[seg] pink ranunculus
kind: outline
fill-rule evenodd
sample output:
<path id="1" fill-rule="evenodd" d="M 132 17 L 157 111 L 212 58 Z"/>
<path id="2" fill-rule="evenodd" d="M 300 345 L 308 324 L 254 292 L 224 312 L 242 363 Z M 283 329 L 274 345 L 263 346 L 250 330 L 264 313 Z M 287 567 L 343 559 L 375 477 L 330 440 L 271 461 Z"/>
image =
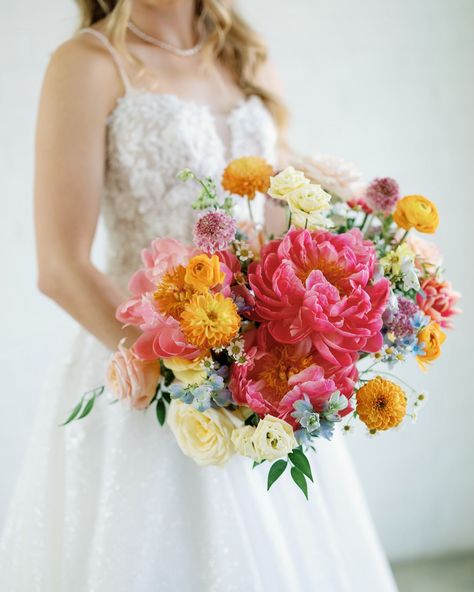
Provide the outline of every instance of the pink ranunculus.
<path id="1" fill-rule="evenodd" d="M 450 318 L 461 311 L 455 306 L 460 298 L 460 294 L 454 291 L 450 282 L 440 280 L 435 277 L 431 277 L 426 279 L 421 285 L 422 293 L 417 293 L 417 303 L 421 310 L 439 324 L 442 328 L 452 328 L 453 324 Z"/>
<path id="2" fill-rule="evenodd" d="M 145 409 L 149 405 L 155 394 L 160 376 L 160 365 L 158 361 L 145 361 L 139 358 L 129 349 L 120 344 L 118 350 L 113 356 L 110 362 L 107 372 L 107 385 L 117 400 L 125 401 L 132 407 L 138 409 Z"/>
<path id="3" fill-rule="evenodd" d="M 251 330 L 245 334 L 245 348 L 248 361 L 245 365 L 233 365 L 229 387 L 237 404 L 248 406 L 262 417 L 269 413 L 293 423 L 291 414 L 294 410 L 294 402 L 307 396 L 316 411 L 322 412 L 332 393 L 339 389 L 348 399 L 352 396 L 354 382 L 357 376 L 355 366 L 343 369 L 331 367 L 313 348 L 310 338 L 306 338 L 295 344 L 282 344 L 275 341 L 269 333 L 265 323 L 256 330 Z M 351 412 L 349 406 L 343 413 Z"/>
<path id="4" fill-rule="evenodd" d="M 328 232 L 291 229 L 283 239 L 272 241 L 263 248 L 261 261 L 251 265 L 249 272 L 249 282 L 255 294 L 255 320 L 268 321 L 268 330 L 275 340 L 283 344 L 294 344 L 307 337 L 311 339 L 314 347 L 327 362 L 336 366 L 352 366 L 356 352 L 377 352 L 382 345 L 382 315 L 388 299 L 390 286 L 388 280 L 383 279 L 373 282 L 376 253 L 372 243 L 364 239 L 360 231 L 355 229 L 339 235 Z"/>
<path id="5" fill-rule="evenodd" d="M 141 256 L 144 267 L 136 272 L 131 278 L 128 286 L 130 291 L 134 295 L 140 295 L 146 292 L 154 290 L 164 274 L 180 265 L 186 265 L 191 257 L 198 252 L 195 248 L 185 245 L 177 240 L 170 238 L 160 238 L 152 241 L 150 247 L 142 251 Z"/>

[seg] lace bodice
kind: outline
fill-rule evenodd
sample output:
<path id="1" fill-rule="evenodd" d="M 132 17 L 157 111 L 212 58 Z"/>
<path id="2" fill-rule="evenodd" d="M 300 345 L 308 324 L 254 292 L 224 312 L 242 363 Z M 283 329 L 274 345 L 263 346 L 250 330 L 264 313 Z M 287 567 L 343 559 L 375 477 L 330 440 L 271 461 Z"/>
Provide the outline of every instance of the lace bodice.
<path id="1" fill-rule="evenodd" d="M 82 31 L 93 35 L 107 48 L 118 69 L 125 91 L 107 120 L 106 167 L 105 187 L 102 212 L 108 237 L 107 254 L 107 271 L 123 285 L 138 266 L 141 250 L 154 238 L 169 235 L 184 241 L 190 241 L 195 214 L 190 206 L 197 193 L 196 185 L 179 181 L 175 175 L 184 168 L 189 168 L 200 176 L 211 176 L 218 181 L 227 160 L 246 155 L 258 155 L 275 164 L 276 131 L 273 120 L 258 96 L 251 96 L 226 114 L 213 112 L 209 106 L 180 98 L 176 95 L 154 93 L 132 87 L 118 53 L 102 33 L 90 28 Z"/>
<path id="2" fill-rule="evenodd" d="M 120 278 L 137 268 L 139 251 L 155 237 L 169 235 L 185 241 L 190 241 L 194 213 L 190 206 L 197 193 L 196 184 L 179 182 L 175 175 L 186 166 L 202 176 L 211 176 L 219 179 L 227 159 L 245 155 L 258 155 L 274 162 L 275 131 L 273 120 L 259 98 L 253 95 L 226 115 L 213 114 L 207 106 L 183 100 L 173 95 L 149 93 L 131 89 L 118 102 L 107 123 L 107 164 L 103 214 L 109 238 L 108 271 Z M 217 130 L 227 127 L 227 142 Z"/>

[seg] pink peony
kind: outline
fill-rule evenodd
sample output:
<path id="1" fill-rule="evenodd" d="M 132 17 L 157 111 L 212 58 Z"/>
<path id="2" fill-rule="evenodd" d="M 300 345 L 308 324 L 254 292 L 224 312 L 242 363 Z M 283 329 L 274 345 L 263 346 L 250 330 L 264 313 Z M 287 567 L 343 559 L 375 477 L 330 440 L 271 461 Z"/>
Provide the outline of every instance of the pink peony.
<path id="1" fill-rule="evenodd" d="M 377 352 L 382 346 L 382 315 L 389 296 L 389 282 L 385 278 L 372 283 L 376 256 L 373 244 L 365 240 L 360 231 L 355 229 L 339 235 L 324 231 L 292 230 L 281 240 L 272 241 L 263 248 L 261 261 L 250 266 L 249 281 L 256 298 L 255 320 L 268 321 L 268 329 L 273 338 L 280 343 L 293 344 L 307 337 L 311 338 L 314 347 L 327 362 L 337 366 L 351 366 L 358 351 Z"/>
<path id="2" fill-rule="evenodd" d="M 144 409 L 148 407 L 155 394 L 160 376 L 160 364 L 156 361 L 144 361 L 135 356 L 132 351 L 120 344 L 118 350 L 113 356 L 110 362 L 107 373 L 107 385 L 117 400 L 125 401 L 132 407 L 138 409 Z"/>
<path id="3" fill-rule="evenodd" d="M 460 298 L 460 294 L 454 291 L 450 282 L 440 280 L 435 277 L 432 277 L 425 280 L 421 285 L 422 293 L 417 293 L 417 303 L 421 310 L 439 324 L 442 328 L 452 328 L 452 321 L 449 320 L 452 316 L 461 312 L 455 305 Z"/>
<path id="4" fill-rule="evenodd" d="M 357 373 L 354 365 L 338 374 L 339 367 L 333 375 L 329 366 L 314 349 L 308 337 L 293 345 L 284 345 L 276 342 L 268 332 L 264 324 L 257 330 L 251 330 L 245 334 L 245 347 L 248 363 L 244 365 L 233 365 L 231 379 L 229 387 L 237 404 L 248 406 L 263 418 L 268 413 L 286 420 L 293 424 L 291 414 L 294 410 L 294 402 L 307 396 L 316 411 L 321 412 L 332 394 L 338 389 L 350 399 Z M 352 383 L 348 379 L 348 374 L 352 374 Z M 347 413 L 351 410 L 349 406 L 343 413 Z"/>

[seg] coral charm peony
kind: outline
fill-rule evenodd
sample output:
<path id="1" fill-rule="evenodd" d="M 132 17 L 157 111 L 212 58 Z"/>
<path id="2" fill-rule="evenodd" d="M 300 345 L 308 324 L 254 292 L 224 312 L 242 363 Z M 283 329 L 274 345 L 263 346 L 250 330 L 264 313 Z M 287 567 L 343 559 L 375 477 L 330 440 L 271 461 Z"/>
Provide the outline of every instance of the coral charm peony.
<path id="1" fill-rule="evenodd" d="M 382 344 L 382 314 L 388 298 L 389 284 L 385 278 L 373 283 L 375 252 L 372 243 L 363 239 L 362 235 L 357 229 L 338 235 L 323 231 L 290 230 L 284 239 L 270 242 L 262 250 L 261 261 L 249 269 L 249 281 L 256 298 L 255 313 L 257 320 L 268 321 L 268 329 L 273 338 L 280 343 L 295 343 L 306 337 L 310 337 L 316 350 L 330 363 L 338 365 L 351 365 L 353 361 L 352 354 L 358 351 L 377 352 Z"/>

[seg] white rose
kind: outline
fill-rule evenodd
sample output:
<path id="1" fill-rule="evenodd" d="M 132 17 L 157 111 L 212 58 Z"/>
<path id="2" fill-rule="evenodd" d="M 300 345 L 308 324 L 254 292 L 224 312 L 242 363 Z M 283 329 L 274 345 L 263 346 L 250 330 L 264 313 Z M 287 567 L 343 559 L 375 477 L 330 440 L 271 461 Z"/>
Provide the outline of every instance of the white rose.
<path id="1" fill-rule="evenodd" d="M 191 360 L 175 357 L 177 358 L 169 358 L 163 359 L 164 366 L 172 371 L 177 380 L 181 382 L 186 386 L 190 384 L 201 384 L 207 378 L 207 372 L 202 363 L 202 359 Z"/>
<path id="2" fill-rule="evenodd" d="M 232 433 L 234 429 L 234 419 L 230 413 L 222 409 L 210 409 L 201 413 L 192 406 L 177 400 L 172 400 L 169 406 L 168 415 L 168 423 L 183 453 L 194 460 L 198 465 L 222 465 L 228 461 L 234 452 L 234 446 L 232 442 Z"/>
<path id="3" fill-rule="evenodd" d="M 301 187 L 287 194 L 287 199 L 290 209 L 292 218 L 292 222 L 295 226 L 309 229 L 322 228 L 329 226 L 331 222 L 325 217 L 329 209 L 330 195 L 324 191 L 320 185 L 310 184 Z"/>
<path id="4" fill-rule="evenodd" d="M 318 153 L 312 157 L 304 159 L 299 164 L 311 181 L 320 185 L 325 189 L 345 201 L 359 197 L 362 195 L 366 187 L 362 179 L 362 175 L 355 165 L 340 158 L 335 156 Z"/>
<path id="5" fill-rule="evenodd" d="M 252 438 L 252 442 L 254 446 L 258 460 L 267 460 L 271 461 L 286 455 L 294 449 L 297 445 L 292 426 L 281 419 L 268 415 L 258 423 Z"/>
<path id="6" fill-rule="evenodd" d="M 253 441 L 253 437 L 257 428 L 247 425 L 241 427 L 234 430 L 232 434 L 232 439 L 236 452 L 241 455 L 250 458 L 254 460 L 258 460 L 258 456 Z"/>
<path id="7" fill-rule="evenodd" d="M 310 183 L 310 180 L 306 178 L 303 172 L 294 169 L 294 167 L 290 166 L 271 178 L 270 179 L 270 187 L 267 194 L 276 199 L 286 199 L 287 194 L 301 187 Z"/>

